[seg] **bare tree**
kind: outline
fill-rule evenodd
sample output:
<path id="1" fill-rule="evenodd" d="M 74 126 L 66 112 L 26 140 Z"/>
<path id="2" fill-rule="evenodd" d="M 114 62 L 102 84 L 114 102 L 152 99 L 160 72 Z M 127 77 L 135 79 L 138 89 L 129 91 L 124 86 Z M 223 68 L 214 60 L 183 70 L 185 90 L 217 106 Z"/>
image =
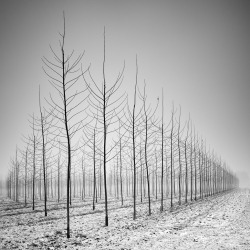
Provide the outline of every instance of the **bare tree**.
<path id="1" fill-rule="evenodd" d="M 157 104 L 154 110 L 152 110 L 150 104 L 147 108 L 146 102 L 147 98 L 146 93 L 146 82 L 144 85 L 144 89 L 143 96 L 140 92 L 140 96 L 143 102 L 143 116 L 142 114 L 144 125 L 143 129 L 144 131 L 144 158 L 146 170 L 147 182 L 148 199 L 149 211 L 149 215 L 151 215 L 151 197 L 150 190 L 149 161 L 150 156 L 148 152 L 149 144 L 153 145 L 152 141 L 152 137 L 153 137 L 155 131 L 152 131 L 152 128 L 156 129 L 155 128 L 155 124 L 157 124 L 157 122 L 155 119 L 155 113 L 158 107 L 159 99 L 158 97 L 157 101 L 158 99 Z M 151 143 L 149 143 L 150 138 L 151 139 Z M 149 133 L 149 132 L 151 129 L 151 133 Z"/>
<path id="2" fill-rule="evenodd" d="M 13 161 L 14 170 L 15 182 L 15 201 L 18 202 L 19 202 L 19 168 L 20 164 L 18 160 L 18 149 L 16 145 L 16 154 L 15 161 Z"/>
<path id="3" fill-rule="evenodd" d="M 40 130 L 41 134 L 41 152 L 42 164 L 43 172 L 44 192 L 44 200 L 45 216 L 47 216 L 47 200 L 48 184 L 47 180 L 48 170 L 48 162 L 49 156 L 47 160 L 46 155 L 51 154 L 51 144 L 49 147 L 50 140 L 48 137 L 50 133 L 53 133 L 53 131 L 50 131 L 51 125 L 52 127 L 53 118 L 50 113 L 46 114 L 45 111 L 43 113 L 42 110 L 41 100 L 40 93 L 40 85 L 39 88 L 39 101 L 40 119 L 37 119 L 37 122 L 40 123 L 40 128 L 37 130 Z M 35 181 L 35 137 L 33 133 L 34 141 L 33 164 L 33 170 L 34 172 L 33 177 Z M 33 202 L 34 200 L 34 191 L 35 185 L 33 180 L 33 182 Z M 50 116 L 50 121 L 49 119 Z"/>
<path id="4" fill-rule="evenodd" d="M 178 127 L 178 151 L 179 167 L 179 174 L 178 178 L 179 182 L 178 181 L 179 185 L 179 205 L 181 205 L 181 186 L 182 170 L 181 154 L 181 145 L 180 130 L 180 126 L 181 110 L 181 106 L 180 108 L 179 116 Z"/>
<path id="5" fill-rule="evenodd" d="M 24 186 L 25 190 L 25 207 L 27 204 L 27 194 L 26 196 L 27 190 L 27 172 L 28 158 L 28 146 L 29 146 L 28 144 L 25 152 L 25 174 L 24 178 L 25 178 L 24 182 L 25 188 Z"/>
<path id="6" fill-rule="evenodd" d="M 120 170 L 120 187 L 121 201 L 121 205 L 123 205 L 123 184 L 122 173 L 123 169 L 122 166 L 123 168 L 122 159 L 122 145 L 121 130 L 121 122 L 119 118 L 119 154 Z"/>
<path id="7" fill-rule="evenodd" d="M 60 33 L 61 38 L 60 43 L 60 52 L 57 53 L 50 47 L 54 56 L 55 62 L 53 62 L 44 57 L 43 61 L 47 68 L 44 72 L 49 78 L 50 83 L 54 88 L 60 98 L 56 100 L 50 96 L 50 101 L 46 101 L 53 110 L 52 115 L 63 125 L 58 125 L 59 135 L 62 139 L 62 144 L 67 153 L 67 238 L 70 238 L 70 213 L 69 215 L 70 197 L 71 169 L 72 153 L 75 149 L 72 148 L 72 139 L 76 132 L 82 129 L 82 120 L 78 121 L 75 121 L 77 115 L 81 114 L 84 110 L 80 105 L 87 99 L 80 96 L 85 92 L 86 88 L 80 91 L 74 89 L 81 75 L 80 68 L 77 69 L 84 53 L 80 54 L 76 59 L 72 59 L 74 52 L 73 50 L 68 56 L 65 52 L 65 38 L 66 34 L 65 21 L 65 16 L 63 12 L 63 30 L 62 34 Z"/>
<path id="8" fill-rule="evenodd" d="M 187 203 L 188 191 L 188 166 L 187 151 L 187 147 L 188 147 L 187 143 L 189 134 L 189 130 L 190 116 L 189 117 L 187 127 L 187 132 L 184 144 L 185 150 L 185 203 Z"/>
<path id="9" fill-rule="evenodd" d="M 164 117 L 164 103 L 163 92 L 163 88 L 162 91 L 162 111 L 161 128 L 161 203 L 160 210 L 162 213 L 163 209 L 163 188 L 164 172 L 164 119 L 163 121 Z"/>
<path id="10" fill-rule="evenodd" d="M 191 132 L 190 136 L 191 140 L 190 145 L 190 199 L 192 202 L 193 198 L 193 146 L 192 131 L 192 122 L 191 125 Z"/>
<path id="11" fill-rule="evenodd" d="M 104 181 L 105 203 L 105 226 L 108 226 L 108 208 L 107 177 L 107 162 L 113 159 L 116 156 L 111 156 L 112 149 L 116 146 L 117 143 L 108 150 L 107 147 L 108 138 L 108 134 L 109 134 L 117 130 L 116 128 L 109 130 L 108 131 L 109 127 L 114 127 L 114 124 L 118 122 L 118 118 L 121 111 L 122 111 L 125 100 L 125 93 L 113 100 L 112 99 L 117 93 L 121 85 L 123 78 L 124 66 L 121 73 L 119 73 L 117 78 L 114 83 L 108 88 L 106 81 L 105 67 L 106 63 L 106 56 L 105 33 L 105 27 L 104 30 L 104 56 L 103 61 L 102 74 L 103 80 L 100 88 L 92 76 L 90 70 L 88 70 L 90 80 L 87 79 L 84 73 L 82 75 L 90 94 L 89 102 L 91 106 L 96 112 L 90 110 L 89 116 L 92 116 L 94 118 L 91 114 L 98 113 L 102 115 L 98 117 L 98 123 L 100 123 L 103 129 L 103 150 L 102 154 L 103 158 L 103 173 Z"/>
<path id="12" fill-rule="evenodd" d="M 136 155 L 135 151 L 136 147 L 135 142 L 135 116 L 136 98 L 136 92 L 137 84 L 138 72 L 137 55 L 136 58 L 136 80 L 134 94 L 133 112 L 132 117 L 132 132 L 133 150 L 133 165 L 134 173 L 133 171 L 134 183 L 134 192 L 133 199 L 134 205 L 133 218 L 135 221 L 136 217 Z"/>
<path id="13" fill-rule="evenodd" d="M 172 209 L 173 205 L 173 171 L 174 165 L 173 144 L 174 128 L 174 107 L 173 105 L 171 116 L 171 131 L 170 138 L 171 142 L 170 143 L 171 159 L 170 171 L 171 185 L 170 183 L 171 190 L 170 205 Z"/>

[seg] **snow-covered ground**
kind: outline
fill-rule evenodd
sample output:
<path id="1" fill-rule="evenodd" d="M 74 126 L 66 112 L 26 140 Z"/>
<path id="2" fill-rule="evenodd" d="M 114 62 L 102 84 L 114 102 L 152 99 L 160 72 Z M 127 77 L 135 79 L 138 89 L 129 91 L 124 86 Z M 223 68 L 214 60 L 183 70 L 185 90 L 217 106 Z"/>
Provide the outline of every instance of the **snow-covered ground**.
<path id="1" fill-rule="evenodd" d="M 152 215 L 148 217 L 148 206 L 146 202 L 142 204 L 138 200 L 137 211 L 137 219 L 133 221 L 131 201 L 126 201 L 122 208 L 120 201 L 113 200 L 109 201 L 109 227 L 104 227 L 104 205 L 103 201 L 96 204 L 96 211 L 92 210 L 91 201 L 87 199 L 83 202 L 79 200 L 74 200 L 71 210 L 71 239 L 66 238 L 66 203 L 58 205 L 55 201 L 49 203 L 48 217 L 44 217 L 42 202 L 36 205 L 36 210 L 32 211 L 30 203 L 25 209 L 22 203 L 18 204 L 5 198 L 1 198 L 0 211 L 0 249 L 105 249 L 191 249 L 250 249 L 250 190 L 239 190 L 232 192 L 218 195 L 178 206 L 177 204 L 171 212 L 169 205 L 169 201 L 165 201 L 165 212 L 159 212 L 160 201 L 152 202 Z"/>

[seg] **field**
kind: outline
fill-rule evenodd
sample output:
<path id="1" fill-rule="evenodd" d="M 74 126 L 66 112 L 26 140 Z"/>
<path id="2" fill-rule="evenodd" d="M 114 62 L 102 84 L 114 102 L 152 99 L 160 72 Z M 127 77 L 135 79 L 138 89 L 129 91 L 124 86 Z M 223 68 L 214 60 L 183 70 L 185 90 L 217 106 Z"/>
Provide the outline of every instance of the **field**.
<path id="1" fill-rule="evenodd" d="M 153 200 L 152 205 L 152 215 L 148 217 L 148 206 L 146 200 L 141 204 L 138 200 L 137 211 L 137 219 L 133 221 L 133 211 L 132 200 L 126 200 L 121 207 L 121 202 L 115 199 L 109 201 L 109 227 L 104 227 L 104 201 L 99 201 L 96 205 L 96 210 L 92 210 L 91 200 L 83 200 L 74 199 L 70 210 L 71 238 L 66 239 L 66 203 L 53 201 L 48 202 L 48 216 L 44 217 L 43 205 L 41 201 L 37 204 L 34 212 L 30 203 L 25 208 L 23 203 L 17 203 L 6 198 L 1 197 L 0 214 L 0 249 L 123 249 L 250 249 L 250 190 L 239 189 L 234 191 L 216 195 L 178 206 L 177 201 L 170 211 L 169 200 L 165 201 L 165 208 L 163 212 L 159 212 L 160 201 Z"/>

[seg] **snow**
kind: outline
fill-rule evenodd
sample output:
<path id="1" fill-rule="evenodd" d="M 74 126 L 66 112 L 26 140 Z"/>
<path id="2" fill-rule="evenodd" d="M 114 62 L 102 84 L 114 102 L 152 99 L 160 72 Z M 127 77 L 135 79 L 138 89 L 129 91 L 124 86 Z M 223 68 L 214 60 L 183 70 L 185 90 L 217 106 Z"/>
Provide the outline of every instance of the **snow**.
<path id="1" fill-rule="evenodd" d="M 165 210 L 160 212 L 160 201 L 152 201 L 152 215 L 148 216 L 148 207 L 147 200 L 142 204 L 137 200 L 137 218 L 134 222 L 132 215 L 133 211 L 132 200 L 126 200 L 122 208 L 120 201 L 112 198 L 109 202 L 109 227 L 104 227 L 104 201 L 99 201 L 96 205 L 96 211 L 92 210 L 91 200 L 82 201 L 77 199 L 72 201 L 71 214 L 71 239 L 66 239 L 66 204 L 57 204 L 55 200 L 49 202 L 48 216 L 44 218 L 43 204 L 39 201 L 34 212 L 30 203 L 25 209 L 23 203 L 16 203 L 6 198 L 1 198 L 0 211 L 0 249 L 115 249 L 193 249 L 250 249 L 250 190 L 238 190 L 231 192 L 217 195 L 178 206 L 176 202 L 174 209 L 170 209 L 169 200 L 164 202 Z"/>

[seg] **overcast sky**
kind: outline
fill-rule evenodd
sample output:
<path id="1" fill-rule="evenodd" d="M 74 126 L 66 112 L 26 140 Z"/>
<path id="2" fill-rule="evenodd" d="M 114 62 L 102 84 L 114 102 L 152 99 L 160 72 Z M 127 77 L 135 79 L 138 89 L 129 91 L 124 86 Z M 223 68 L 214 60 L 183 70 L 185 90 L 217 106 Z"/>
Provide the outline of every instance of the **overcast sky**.
<path id="1" fill-rule="evenodd" d="M 38 86 L 41 85 L 42 93 L 45 97 L 50 91 L 47 78 L 42 69 L 42 56 L 52 58 L 49 47 L 58 48 L 59 32 L 62 31 L 62 14 L 64 9 L 66 17 L 66 47 L 70 52 L 73 48 L 78 53 L 85 51 L 82 66 L 86 67 L 91 63 L 95 77 L 101 77 L 101 67 L 103 56 L 103 30 L 106 26 L 107 78 L 114 79 L 122 68 L 124 59 L 126 63 L 124 86 L 128 92 L 132 94 L 135 76 L 135 55 L 138 54 L 139 74 L 139 85 L 142 86 L 145 78 L 150 100 L 154 102 L 164 89 L 166 112 L 170 113 L 172 102 L 182 106 L 183 120 L 190 114 L 197 131 L 215 151 L 240 177 L 243 184 L 249 182 L 250 172 L 250 62 L 250 2 L 241 0 L 202 1 L 198 0 L 148 1 L 70 1 L 2 0 L 0 8 L 0 117 L 1 121 L 0 138 L 0 177 L 6 176 L 11 156 L 15 156 L 15 147 L 22 144 L 22 134 L 26 135 L 31 132 L 28 121 L 28 115 L 38 111 Z"/>

